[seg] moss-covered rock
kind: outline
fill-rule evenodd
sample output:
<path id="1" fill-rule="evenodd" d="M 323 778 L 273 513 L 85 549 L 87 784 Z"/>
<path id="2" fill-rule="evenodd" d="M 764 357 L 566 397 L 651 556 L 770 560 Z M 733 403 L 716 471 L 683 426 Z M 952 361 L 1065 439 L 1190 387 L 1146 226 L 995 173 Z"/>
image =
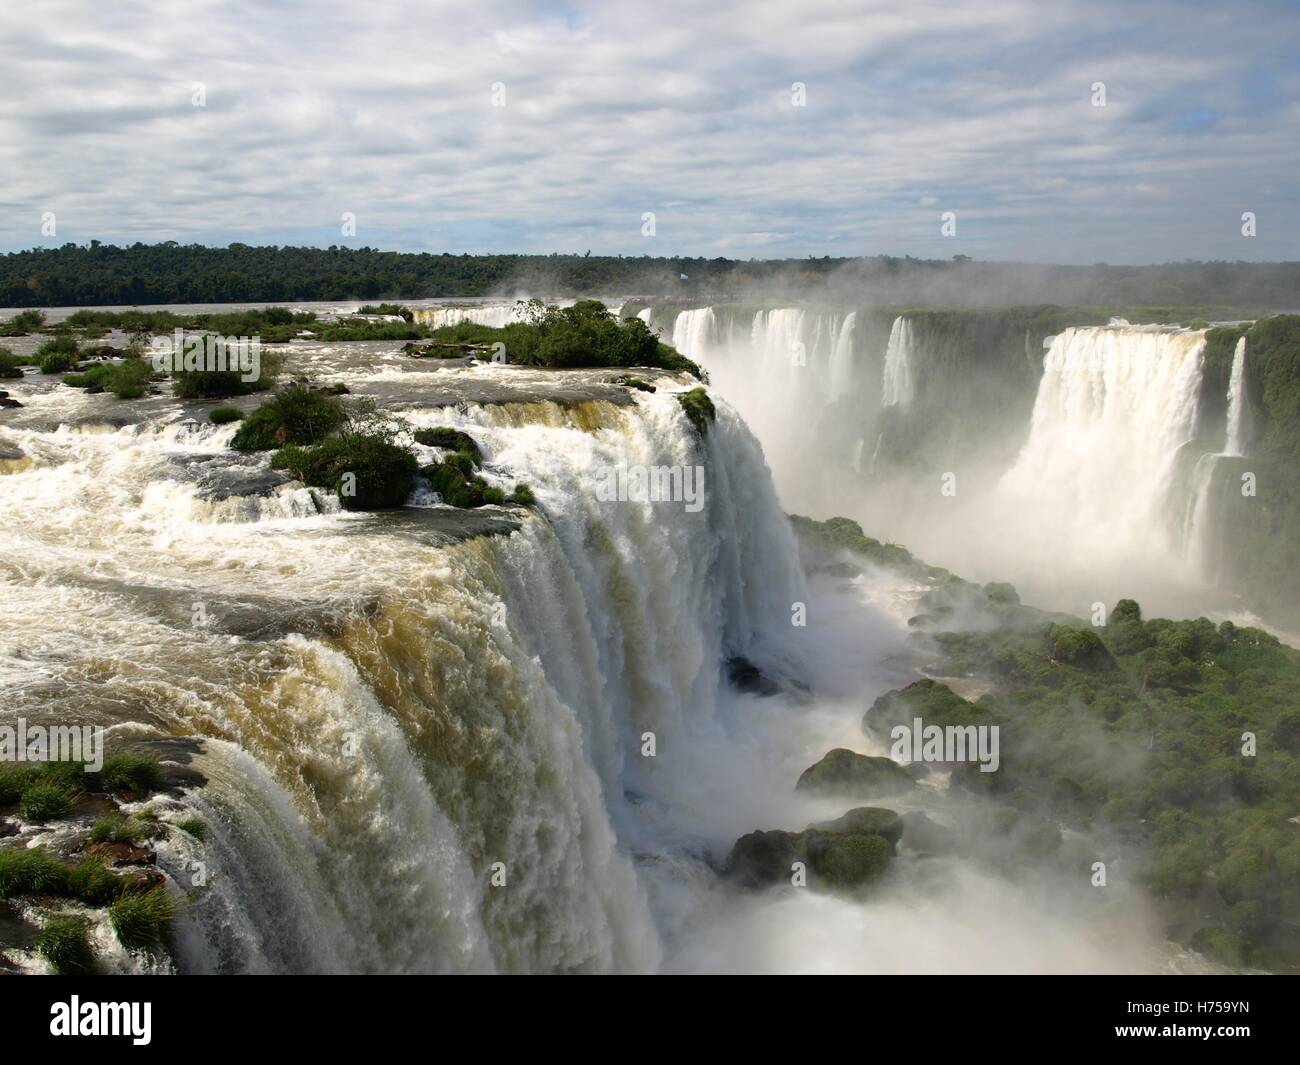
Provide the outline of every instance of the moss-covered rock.
<path id="1" fill-rule="evenodd" d="M 705 389 L 697 387 L 688 392 L 678 395 L 678 401 L 690 421 L 698 433 L 702 436 L 706 434 L 709 426 L 716 420 L 716 410 Z"/>
<path id="2" fill-rule="evenodd" d="M 852 890 L 859 889 L 879 879 L 887 871 L 894 850 L 889 842 L 880 836 L 837 833 L 826 835 L 812 834 L 807 841 L 807 857 L 813 885 L 832 890 Z"/>
<path id="3" fill-rule="evenodd" d="M 902 820 L 893 812 L 882 808 L 862 807 L 850 811 L 836 820 L 813 825 L 798 833 L 783 831 L 756 831 L 737 839 L 724 867 L 724 876 L 745 888 L 763 888 L 783 883 L 794 883 L 797 863 L 801 863 L 808 875 L 806 886 L 828 890 L 857 889 L 878 879 L 885 871 L 903 831 Z"/>
<path id="4" fill-rule="evenodd" d="M 789 882 L 793 874 L 792 865 L 801 855 L 802 834 L 785 831 L 753 831 L 737 839 L 724 866 L 724 875 L 746 888 L 763 888 L 782 881 Z"/>
<path id="5" fill-rule="evenodd" d="M 895 794 L 911 790 L 915 782 L 903 768 L 889 758 L 866 756 L 840 747 L 829 752 L 818 762 L 803 772 L 796 785 L 796 790 L 813 791 L 822 793 Z"/>
<path id="6" fill-rule="evenodd" d="M 905 688 L 887 693 L 876 700 L 863 718 L 863 729 L 867 734 L 884 741 L 889 741 L 891 731 L 897 724 L 911 727 L 915 718 L 920 718 L 925 727 L 933 725 L 943 727 L 986 723 L 987 713 L 983 708 L 960 697 L 945 685 L 928 678 L 922 678 Z"/>
<path id="7" fill-rule="evenodd" d="M 896 846 L 903 837 L 904 823 L 898 814 L 889 809 L 876 807 L 858 807 L 848 811 L 839 818 L 811 826 L 811 830 L 824 834 L 877 835 L 888 841 L 891 847 Z"/>

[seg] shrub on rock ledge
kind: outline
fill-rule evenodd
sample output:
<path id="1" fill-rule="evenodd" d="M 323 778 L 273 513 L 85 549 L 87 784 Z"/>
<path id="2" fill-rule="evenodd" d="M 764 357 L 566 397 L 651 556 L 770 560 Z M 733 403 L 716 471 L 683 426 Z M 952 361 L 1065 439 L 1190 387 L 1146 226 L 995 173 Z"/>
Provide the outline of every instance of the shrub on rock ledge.
<path id="1" fill-rule="evenodd" d="M 380 433 L 352 432 L 329 437 L 313 447 L 285 446 L 272 459 L 273 468 L 287 470 L 306 485 L 333 491 L 345 509 L 353 511 L 370 511 L 395 508 L 403 505 L 413 489 L 418 465 L 413 455 Z"/>

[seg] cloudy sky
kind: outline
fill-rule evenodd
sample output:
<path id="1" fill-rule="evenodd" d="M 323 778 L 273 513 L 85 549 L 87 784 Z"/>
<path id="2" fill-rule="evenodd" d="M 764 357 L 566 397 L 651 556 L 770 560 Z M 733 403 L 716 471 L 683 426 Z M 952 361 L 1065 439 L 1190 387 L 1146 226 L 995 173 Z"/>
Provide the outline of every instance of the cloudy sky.
<path id="1" fill-rule="evenodd" d="M 9 0 L 0 11 L 0 251 L 86 240 L 344 244 L 409 250 L 570 252 L 757 257 L 880 254 L 1065 262 L 1300 258 L 1300 23 L 1294 2 L 971 2 L 812 0 L 565 3 L 239 0 Z M 1242 212 L 1255 213 L 1257 236 L 1242 236 Z M 942 236 L 941 215 L 955 213 L 956 235 Z M 344 212 L 355 216 L 356 236 L 342 234 Z M 55 234 L 41 234 L 45 213 L 54 212 Z"/>

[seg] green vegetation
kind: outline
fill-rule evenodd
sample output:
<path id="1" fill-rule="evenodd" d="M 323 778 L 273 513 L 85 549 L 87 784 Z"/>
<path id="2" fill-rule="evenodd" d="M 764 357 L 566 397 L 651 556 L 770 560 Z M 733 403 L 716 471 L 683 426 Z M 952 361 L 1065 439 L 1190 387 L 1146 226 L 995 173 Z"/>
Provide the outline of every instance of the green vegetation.
<path id="1" fill-rule="evenodd" d="M 15 337 L 27 335 L 36 332 L 45 324 L 45 314 L 38 310 L 27 310 L 19 313 L 7 321 L 0 321 L 0 336 L 9 337 Z"/>
<path id="2" fill-rule="evenodd" d="M 79 362 L 78 345 L 74 338 L 65 335 L 54 337 L 40 345 L 34 356 L 42 374 L 64 373 L 75 368 Z"/>
<path id="3" fill-rule="evenodd" d="M 67 869 L 64 865 L 42 848 L 27 848 L 7 847 L 0 849 L 0 898 L 9 898 L 24 895 L 57 893 L 65 889 L 67 882 Z"/>
<path id="4" fill-rule="evenodd" d="M 418 444 L 469 454 L 476 464 L 482 461 L 481 451 L 476 442 L 466 433 L 447 427 L 436 427 L 432 428 L 416 430 L 412 436 Z"/>
<path id="5" fill-rule="evenodd" d="M 247 452 L 270 450 L 288 445 L 309 445 L 318 443 L 345 423 L 346 416 L 342 403 L 337 397 L 296 384 L 277 392 L 243 420 L 231 443 L 235 450 Z"/>
<path id="6" fill-rule="evenodd" d="M 100 363 L 83 372 L 65 374 L 63 384 L 84 389 L 89 393 L 110 392 L 120 399 L 135 399 L 145 395 L 150 381 L 156 377 L 150 363 L 140 358 L 129 358 L 117 363 Z"/>
<path id="7" fill-rule="evenodd" d="M 177 823 L 177 827 L 201 842 L 206 841 L 208 833 L 208 826 L 202 818 L 195 816 L 191 816 Z"/>
<path id="8" fill-rule="evenodd" d="M 161 782 L 161 769 L 157 760 L 147 755 L 126 752 L 107 758 L 100 772 L 87 772 L 83 763 L 70 761 L 26 763 L 0 762 L 0 807 L 17 805 L 24 817 L 34 821 L 60 817 L 70 809 L 84 792 L 143 793 L 156 790 Z"/>
<path id="9" fill-rule="evenodd" d="M 716 418 L 716 411 L 706 391 L 702 388 L 696 388 L 677 397 L 684 412 L 698 433 L 702 436 L 706 434 L 709 426 Z"/>
<path id="10" fill-rule="evenodd" d="M 505 290 L 586 293 L 638 292 L 693 298 L 701 294 L 781 289 L 796 292 L 820 287 L 833 277 L 847 289 L 883 292 L 882 298 L 897 299 L 923 288 L 944 291 L 996 291 L 1014 298 L 1073 300 L 1090 305 L 1237 303 L 1242 306 L 1291 307 L 1300 284 L 1300 266 L 1294 263 L 1186 262 L 1144 267 L 980 263 L 961 259 L 928 260 L 893 256 L 759 260 L 694 257 L 605 256 L 586 254 L 516 255 L 467 255 L 389 252 L 363 247 L 255 247 L 240 243 L 218 248 L 172 242 L 118 246 L 92 241 L 88 245 L 39 248 L 0 256 L 0 305 L 52 307 L 182 303 L 378 300 L 407 300 L 437 296 L 484 296 Z"/>
<path id="11" fill-rule="evenodd" d="M 654 394 L 657 390 L 655 386 L 640 378 L 630 375 L 620 375 L 614 379 L 613 383 L 623 385 L 641 391 Z"/>
<path id="12" fill-rule="evenodd" d="M 865 726 L 878 736 L 892 721 L 919 716 L 928 724 L 988 723 L 1001 725 L 1001 768 L 997 773 L 954 772 L 952 786 L 977 789 L 1027 813 L 1047 812 L 1084 829 L 1097 828 L 1116 835 L 1144 851 L 1144 882 L 1172 906 L 1210 914 L 1242 947 L 1252 965 L 1300 965 L 1300 946 L 1287 930 L 1300 919 L 1300 835 L 1290 821 L 1300 807 L 1300 760 L 1294 748 L 1300 698 L 1300 654 L 1260 630 L 1207 621 L 1142 620 L 1136 602 L 1123 600 L 1102 629 L 1039 623 L 1031 613 L 1020 623 L 983 631 L 927 633 L 946 658 L 945 673 L 995 678 L 997 690 L 972 704 L 928 679 L 881 698 L 868 714 Z M 1201 937 L 1204 945 L 1228 941 L 1219 933 Z"/>
<path id="13" fill-rule="evenodd" d="M 443 460 L 421 468 L 420 472 L 448 505 L 468 509 L 476 508 L 489 504 L 503 504 L 506 498 L 503 490 L 489 485 L 484 479 L 477 475 L 477 460 L 469 451 L 458 451 Z"/>
<path id="14" fill-rule="evenodd" d="M 834 821 L 808 826 L 803 832 L 759 831 L 750 833 L 737 840 L 725 864 L 724 875 L 743 887 L 762 888 L 778 884 L 791 884 L 795 875 L 794 864 L 800 861 L 807 869 L 809 886 L 825 890 L 860 892 L 885 875 L 903 830 L 903 822 L 895 812 L 879 808 L 863 807 L 854 809 Z"/>
<path id="15" fill-rule="evenodd" d="M 287 470 L 306 485 L 328 489 L 336 493 L 343 507 L 349 510 L 368 511 L 401 507 L 413 489 L 418 463 L 410 451 L 394 443 L 385 433 L 373 431 L 349 431 L 325 438 L 321 443 L 306 448 L 291 443 L 277 452 L 272 459 L 273 468 Z"/>
<path id="16" fill-rule="evenodd" d="M 1292 820 L 1300 809 L 1300 653 L 1260 630 L 1207 620 L 1144 619 L 1138 602 L 1121 598 L 1102 627 L 1023 606 L 1008 585 L 975 585 L 919 562 L 900 548 L 888 554 L 899 573 L 931 584 L 911 622 L 918 646 L 940 657 L 944 675 L 988 681 L 993 689 L 972 703 L 937 680 L 923 679 L 879 698 L 864 717 L 864 731 L 887 744 L 892 726 L 921 718 L 926 725 L 998 725 L 1000 732 L 1000 768 L 984 774 L 973 761 L 955 768 L 950 788 L 998 802 L 993 819 L 1008 841 L 1007 861 L 1052 859 L 1084 869 L 1062 838 L 1057 822 L 1130 848 L 1139 858 L 1139 878 L 1164 905 L 1172 935 L 1226 964 L 1295 969 L 1300 961 L 1300 829 Z M 821 523 L 794 518 L 804 549 L 862 550 L 863 557 L 880 563 L 880 545 L 843 518 Z"/>
<path id="17" fill-rule="evenodd" d="M 791 524 L 801 541 L 824 563 L 829 562 L 842 551 L 852 552 L 879 566 L 891 568 L 921 579 L 949 576 L 948 571 L 918 562 L 906 548 L 895 544 L 886 544 L 865 535 L 860 525 L 848 518 L 836 517 L 821 522 L 799 515 L 790 515 Z"/>
<path id="18" fill-rule="evenodd" d="M 664 343 L 638 318 L 617 319 L 599 300 L 585 300 L 566 308 L 546 305 L 534 299 L 523 308 L 523 320 L 499 328 L 463 322 L 428 331 L 428 335 L 437 343 L 459 347 L 458 354 L 473 354 L 486 361 L 491 355 L 492 344 L 504 344 L 507 363 L 555 368 L 651 366 L 702 376 L 698 366 Z"/>
<path id="19" fill-rule="evenodd" d="M 89 922 L 80 916 L 50 916 L 38 932 L 35 943 L 37 952 L 49 962 L 60 975 L 75 975 L 92 973 L 94 966 L 94 955 L 89 938 Z"/>
<path id="20" fill-rule="evenodd" d="M 176 906 L 162 886 L 140 893 L 123 894 L 109 906 L 110 921 L 121 943 L 130 950 L 147 950 L 164 946 L 169 942 L 172 923 L 176 913 Z"/>
<path id="21" fill-rule="evenodd" d="M 99 819 L 91 828 L 89 838 L 94 842 L 126 843 L 132 845 L 138 845 L 146 836 L 145 828 L 139 821 L 115 813 Z"/>
<path id="22" fill-rule="evenodd" d="M 209 413 L 209 421 L 214 425 L 224 425 L 243 419 L 243 413 L 237 408 L 226 406 L 213 408 Z"/>
<path id="23" fill-rule="evenodd" d="M 101 906 L 109 904 L 122 893 L 125 880 L 111 872 L 103 860 L 97 857 L 88 857 L 66 873 L 66 889 L 69 894 L 91 905 Z"/>
<path id="24" fill-rule="evenodd" d="M 825 793 L 880 794 L 894 794 L 910 790 L 915 785 L 907 771 L 889 758 L 865 756 L 843 748 L 838 748 L 829 752 L 817 763 L 803 772 L 796 785 L 796 790 L 816 791 Z"/>
<path id="25" fill-rule="evenodd" d="M 380 341 L 414 341 L 429 337 L 430 331 L 427 327 L 409 322 L 374 322 L 357 319 L 342 319 L 335 322 L 319 322 L 310 327 L 320 340 L 328 342 Z"/>
<path id="26" fill-rule="evenodd" d="M 59 780 L 36 780 L 24 789 L 18 804 L 20 813 L 25 820 L 36 823 L 44 823 L 59 818 L 68 812 L 77 801 L 78 792 L 66 782 Z"/>
<path id="27" fill-rule="evenodd" d="M 358 314 L 367 315 L 379 315 L 398 316 L 409 322 L 414 322 L 414 313 L 406 307 L 398 304 L 382 303 L 378 305 L 365 305 L 359 309 Z"/>
<path id="28" fill-rule="evenodd" d="M 20 361 L 11 349 L 0 345 L 0 379 L 14 379 L 23 377 Z"/>
<path id="29" fill-rule="evenodd" d="M 144 793 L 156 790 L 161 785 L 162 771 L 157 759 L 145 754 L 127 752 L 107 758 L 98 780 L 104 790 L 112 792 Z"/>
<path id="30" fill-rule="evenodd" d="M 417 443 L 453 452 L 441 460 L 422 467 L 420 472 L 446 504 L 465 509 L 472 509 L 491 504 L 500 505 L 510 502 L 518 505 L 531 506 L 537 504 L 533 492 L 526 484 L 516 484 L 508 497 L 502 489 L 490 485 L 477 473 L 483 456 L 478 445 L 467 433 L 447 427 L 416 430 L 413 437 Z"/>

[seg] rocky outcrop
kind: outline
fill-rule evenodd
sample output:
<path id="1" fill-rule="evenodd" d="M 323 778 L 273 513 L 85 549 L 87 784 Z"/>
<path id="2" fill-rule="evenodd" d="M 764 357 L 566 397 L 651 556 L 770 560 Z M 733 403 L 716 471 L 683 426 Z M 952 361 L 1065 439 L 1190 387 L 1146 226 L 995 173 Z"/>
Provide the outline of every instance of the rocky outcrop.
<path id="1" fill-rule="evenodd" d="M 906 792 L 915 786 L 911 774 L 889 758 L 867 756 L 839 747 L 829 752 L 818 762 L 803 772 L 796 785 L 796 790 L 831 794 L 890 795 Z"/>
<path id="2" fill-rule="evenodd" d="M 904 828 L 898 815 L 886 809 L 865 807 L 854 809 L 834 821 L 815 824 L 798 833 L 783 831 L 756 831 L 738 839 L 727 860 L 723 874 L 743 888 L 760 889 L 780 883 L 798 883 L 805 877 L 807 886 L 820 890 L 857 892 L 865 889 L 885 875 Z"/>

